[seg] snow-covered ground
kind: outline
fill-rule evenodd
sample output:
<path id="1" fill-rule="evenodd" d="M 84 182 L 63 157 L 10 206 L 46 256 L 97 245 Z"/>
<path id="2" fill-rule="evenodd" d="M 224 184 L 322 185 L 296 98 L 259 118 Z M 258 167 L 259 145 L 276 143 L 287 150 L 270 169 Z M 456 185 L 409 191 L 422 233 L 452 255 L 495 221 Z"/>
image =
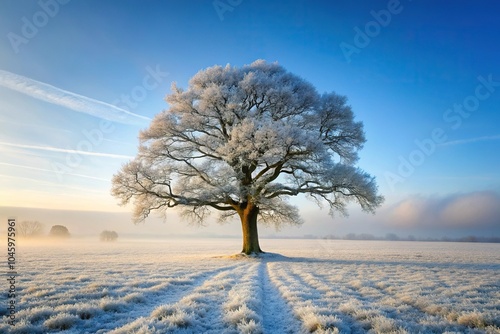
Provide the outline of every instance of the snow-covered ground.
<path id="1" fill-rule="evenodd" d="M 186 239 L 157 241 L 119 241 L 115 243 L 72 241 L 48 246 L 22 245 L 18 247 L 18 310 L 16 316 L 17 325 L 13 328 L 7 324 L 5 306 L 0 309 L 4 317 L 0 326 L 0 333 L 286 333 L 500 333 L 500 244 L 311 240 L 261 240 L 261 248 L 273 253 L 260 258 L 228 257 L 240 248 L 240 241 L 235 239 Z M 2 291 L 2 301 L 7 293 Z"/>

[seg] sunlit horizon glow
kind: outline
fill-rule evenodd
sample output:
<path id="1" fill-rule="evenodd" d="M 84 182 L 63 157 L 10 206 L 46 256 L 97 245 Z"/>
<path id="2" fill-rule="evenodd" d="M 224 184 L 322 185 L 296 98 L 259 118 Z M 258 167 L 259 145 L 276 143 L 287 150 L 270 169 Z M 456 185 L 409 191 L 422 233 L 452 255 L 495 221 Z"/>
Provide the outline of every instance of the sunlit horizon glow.
<path id="1" fill-rule="evenodd" d="M 209 2 L 199 6 L 190 6 L 182 2 L 129 2 L 125 4 L 68 2 L 35 33 L 26 35 L 23 18 L 30 20 L 43 8 L 36 2 L 29 3 L 10 1 L 0 5 L 0 98 L 0 219 L 17 215 L 21 220 L 72 221 L 76 229 L 86 223 L 80 212 L 93 213 L 89 217 L 107 225 L 104 213 L 119 213 L 110 224 L 128 230 L 130 207 L 120 207 L 117 200 L 110 195 L 111 179 L 121 166 L 136 155 L 139 131 L 146 128 L 155 115 L 169 107 L 164 99 L 174 81 L 180 88 L 187 88 L 189 79 L 200 70 L 217 64 L 241 67 L 258 59 L 275 62 L 313 84 L 320 93 L 333 91 L 347 97 L 357 120 L 363 122 L 367 141 L 360 153 L 359 166 L 376 177 L 380 192 L 387 199 L 375 215 L 364 214 L 355 206 L 349 206 L 350 217 L 330 217 L 326 208 L 322 210 L 302 196 L 290 200 L 299 207 L 305 222 L 301 227 L 285 228 L 280 232 L 262 227 L 263 235 L 342 235 L 350 232 L 359 233 L 435 236 L 500 235 L 500 155 L 496 154 L 500 147 L 500 73 L 498 69 L 500 46 L 496 42 L 500 29 L 496 15 L 500 6 L 497 2 L 437 4 L 403 1 L 389 12 L 388 2 L 341 3 L 296 1 L 285 6 L 279 2 L 243 2 L 222 14 Z M 206 231 L 181 222 L 175 211 L 167 216 L 167 224 L 155 216 L 149 221 L 151 233 L 208 234 L 239 234 L 239 224 L 217 225 L 213 216 Z M 25 40 L 16 44 L 8 37 L 16 34 Z M 388 22 L 379 13 L 391 13 Z"/>

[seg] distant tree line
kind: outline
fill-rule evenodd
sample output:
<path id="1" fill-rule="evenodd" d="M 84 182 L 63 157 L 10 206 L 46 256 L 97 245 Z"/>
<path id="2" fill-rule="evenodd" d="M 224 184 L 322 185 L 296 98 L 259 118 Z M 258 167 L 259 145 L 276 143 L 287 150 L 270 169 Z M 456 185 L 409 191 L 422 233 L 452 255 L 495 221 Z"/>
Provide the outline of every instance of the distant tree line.
<path id="1" fill-rule="evenodd" d="M 119 237 L 118 236 L 117 232 L 113 231 L 103 230 L 100 235 L 100 240 L 103 241 L 109 242 L 112 241 L 117 241 L 115 240 Z"/>
<path id="2" fill-rule="evenodd" d="M 16 226 L 17 236 L 21 238 L 38 238 L 43 237 L 44 225 L 38 221 L 20 221 Z M 48 234 L 49 237 L 58 238 L 68 238 L 72 235 L 69 232 L 68 228 L 62 225 L 53 225 L 50 230 Z"/>
<path id="3" fill-rule="evenodd" d="M 324 239 L 349 240 L 376 240 L 399 241 L 418 241 L 441 242 L 470 242 L 493 243 L 500 243 L 500 237 L 491 237 L 471 236 L 459 237 L 455 238 L 449 237 L 436 238 L 428 237 L 417 237 L 413 235 L 410 235 L 406 237 L 401 237 L 393 233 L 389 233 L 384 236 L 376 236 L 372 234 L 362 233 L 361 234 L 349 233 L 343 237 L 332 235 L 328 235 L 321 238 Z"/>
<path id="4" fill-rule="evenodd" d="M 16 228 L 17 236 L 24 239 L 31 239 L 44 237 L 44 225 L 38 221 L 22 221 L 16 224 Z M 63 239 L 72 237 L 67 227 L 63 225 L 53 225 L 49 231 L 48 234 L 49 237 L 54 238 Z M 101 241 L 116 241 L 118 235 L 116 231 L 111 231 L 105 230 L 100 233 L 99 237 Z"/>

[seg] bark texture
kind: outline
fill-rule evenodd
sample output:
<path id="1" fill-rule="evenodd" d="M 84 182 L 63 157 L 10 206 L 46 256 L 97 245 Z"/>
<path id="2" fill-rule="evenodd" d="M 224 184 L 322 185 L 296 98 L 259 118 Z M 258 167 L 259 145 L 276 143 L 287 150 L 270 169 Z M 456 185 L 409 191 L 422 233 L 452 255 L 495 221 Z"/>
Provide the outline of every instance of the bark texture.
<path id="1" fill-rule="evenodd" d="M 249 255 L 253 253 L 257 254 L 259 253 L 263 253 L 259 245 L 257 223 L 257 219 L 259 211 L 259 208 L 253 204 L 247 203 L 242 205 L 238 211 L 241 221 L 242 226 L 243 242 L 242 253 Z"/>

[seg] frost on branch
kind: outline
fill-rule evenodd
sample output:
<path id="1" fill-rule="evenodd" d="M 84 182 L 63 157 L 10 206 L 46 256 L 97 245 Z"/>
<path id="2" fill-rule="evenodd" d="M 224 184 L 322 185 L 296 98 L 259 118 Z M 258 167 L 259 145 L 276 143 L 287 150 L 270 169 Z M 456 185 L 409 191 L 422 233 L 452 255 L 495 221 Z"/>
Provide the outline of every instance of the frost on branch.
<path id="1" fill-rule="evenodd" d="M 346 204 L 351 201 L 359 203 L 363 210 L 373 212 L 384 200 L 378 194 L 374 178 L 357 167 L 358 153 L 365 141 L 362 123 L 354 121 L 354 116 L 346 97 L 331 93 L 320 95 L 311 84 L 276 64 L 260 60 L 240 68 L 215 66 L 199 72 L 190 81 L 186 91 L 172 84 L 172 93 L 165 98 L 170 107 L 156 116 L 148 129 L 140 132 L 140 147 L 137 157 L 126 165 L 114 176 L 112 193 L 124 203 L 133 202 L 135 209 L 134 216 L 137 221 L 142 221 L 154 210 L 162 211 L 174 207 L 182 207 L 186 216 L 200 224 L 213 209 L 221 211 L 221 220 L 243 212 L 250 205 L 258 209 L 259 221 L 279 227 L 282 223 L 301 224 L 297 208 L 286 202 L 289 197 L 303 194 L 320 203 L 328 204 L 332 213 L 338 211 L 345 213 Z"/>

